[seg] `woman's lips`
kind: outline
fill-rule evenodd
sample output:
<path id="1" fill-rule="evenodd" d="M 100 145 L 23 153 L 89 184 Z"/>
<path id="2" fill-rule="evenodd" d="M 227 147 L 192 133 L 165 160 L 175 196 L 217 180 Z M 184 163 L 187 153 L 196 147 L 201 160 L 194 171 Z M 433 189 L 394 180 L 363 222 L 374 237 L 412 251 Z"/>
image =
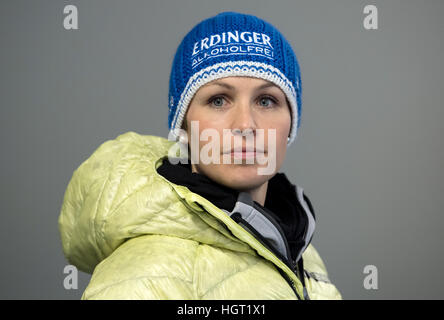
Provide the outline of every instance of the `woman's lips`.
<path id="1" fill-rule="evenodd" d="M 241 159 L 255 158 L 258 156 L 264 155 L 264 152 L 256 150 L 254 151 L 231 151 L 230 154 L 231 157 Z"/>
<path id="2" fill-rule="evenodd" d="M 244 151 L 246 152 L 238 151 L 232 151 L 231 154 L 232 157 L 236 158 L 245 159 L 250 158 L 254 158 L 256 156 L 256 152 L 254 151 Z"/>

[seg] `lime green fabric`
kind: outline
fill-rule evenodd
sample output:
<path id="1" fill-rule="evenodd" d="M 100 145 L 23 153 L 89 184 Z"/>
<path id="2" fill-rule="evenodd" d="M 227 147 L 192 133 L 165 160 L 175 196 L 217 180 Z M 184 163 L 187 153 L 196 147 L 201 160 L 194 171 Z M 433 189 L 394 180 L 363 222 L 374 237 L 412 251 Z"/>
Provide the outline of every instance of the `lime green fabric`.
<path id="1" fill-rule="evenodd" d="M 174 142 L 161 137 L 128 132 L 105 142 L 85 161 L 74 172 L 66 190 L 58 222 L 65 256 L 69 262 L 85 272 L 92 273 L 91 281 L 82 295 L 82 299 L 297 299 L 293 290 L 277 269 L 287 274 L 299 296 L 303 297 L 301 282 L 291 270 L 271 252 L 220 209 L 204 198 L 185 187 L 172 183 L 156 172 Z M 330 281 L 324 264 L 314 247 L 310 245 L 303 254 L 305 268 L 308 273 L 306 284 L 311 299 L 341 299 L 340 293 Z"/>

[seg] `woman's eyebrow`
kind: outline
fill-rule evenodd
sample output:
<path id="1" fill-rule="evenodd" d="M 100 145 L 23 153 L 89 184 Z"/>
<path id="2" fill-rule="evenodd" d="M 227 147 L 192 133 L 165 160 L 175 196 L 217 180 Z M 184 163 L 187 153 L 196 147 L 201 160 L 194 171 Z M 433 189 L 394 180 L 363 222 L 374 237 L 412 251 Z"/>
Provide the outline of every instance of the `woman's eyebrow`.
<path id="1" fill-rule="evenodd" d="M 226 83 L 222 82 L 211 82 L 205 85 L 206 86 L 216 85 L 224 87 L 228 89 L 233 90 L 236 88 Z"/>
<path id="2" fill-rule="evenodd" d="M 224 87 L 231 90 L 235 90 L 235 87 L 228 84 L 224 82 L 220 82 L 217 81 L 213 82 L 212 82 L 205 85 L 206 86 L 216 85 Z M 268 82 L 257 87 L 256 90 L 260 90 L 269 87 L 277 87 L 274 83 Z"/>

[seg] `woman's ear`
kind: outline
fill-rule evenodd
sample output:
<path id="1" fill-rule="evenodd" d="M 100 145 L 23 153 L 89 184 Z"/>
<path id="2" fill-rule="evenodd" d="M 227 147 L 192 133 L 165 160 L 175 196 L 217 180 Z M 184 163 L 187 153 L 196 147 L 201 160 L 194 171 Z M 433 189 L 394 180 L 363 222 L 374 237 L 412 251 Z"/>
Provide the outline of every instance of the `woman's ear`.
<path id="1" fill-rule="evenodd" d="M 179 142 L 185 145 L 188 145 L 188 136 L 186 132 L 187 131 L 180 131 L 179 136 Z"/>

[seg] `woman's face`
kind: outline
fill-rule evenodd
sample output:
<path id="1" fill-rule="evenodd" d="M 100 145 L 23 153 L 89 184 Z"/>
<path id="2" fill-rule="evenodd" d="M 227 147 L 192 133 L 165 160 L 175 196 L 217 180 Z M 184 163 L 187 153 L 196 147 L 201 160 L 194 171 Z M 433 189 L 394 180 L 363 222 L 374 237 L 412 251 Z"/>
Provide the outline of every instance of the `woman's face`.
<path id="1" fill-rule="evenodd" d="M 189 106 L 185 119 L 187 132 L 192 154 L 197 153 L 191 140 L 198 135 L 199 162 L 191 165 L 193 172 L 198 172 L 221 184 L 237 190 L 247 190 L 259 187 L 270 179 L 280 168 L 285 158 L 287 144 L 291 123 L 291 114 L 285 95 L 281 89 L 269 81 L 256 78 L 241 76 L 215 80 L 201 87 L 194 96 Z M 232 152 L 236 149 L 245 148 L 249 149 L 254 148 L 256 156 L 268 159 L 267 163 L 257 161 L 253 152 Z M 201 134 L 205 130 L 217 133 L 204 141 Z M 206 155 L 218 160 L 204 163 L 201 158 Z M 214 149 L 208 148 L 212 144 L 218 144 L 221 148 L 213 153 Z M 194 132 L 192 133 L 192 120 L 194 124 Z"/>

